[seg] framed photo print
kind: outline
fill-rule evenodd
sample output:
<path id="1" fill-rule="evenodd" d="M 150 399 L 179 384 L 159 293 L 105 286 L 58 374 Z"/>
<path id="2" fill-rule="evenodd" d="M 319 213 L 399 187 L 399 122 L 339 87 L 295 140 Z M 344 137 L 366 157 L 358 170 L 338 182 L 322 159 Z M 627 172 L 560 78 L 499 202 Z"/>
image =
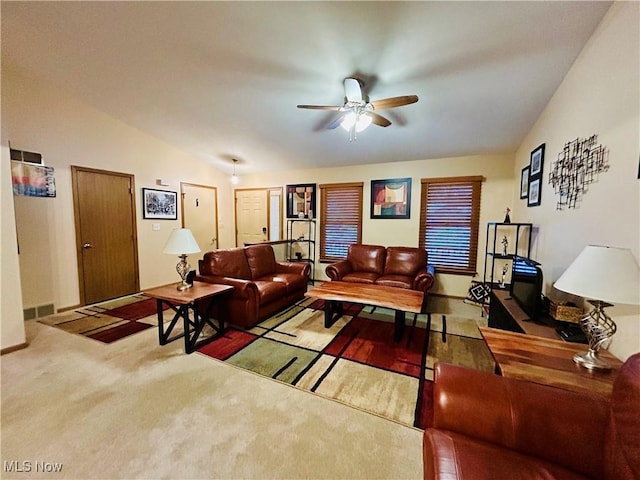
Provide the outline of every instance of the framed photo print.
<path id="1" fill-rule="evenodd" d="M 529 172 L 530 168 L 531 167 L 527 166 L 522 169 L 521 174 L 520 199 L 524 199 L 528 197 L 529 177 Z"/>
<path id="2" fill-rule="evenodd" d="M 142 189 L 143 197 L 143 218 L 146 219 L 173 220 L 177 220 L 177 192 L 145 188 L 144 188 Z"/>
<path id="3" fill-rule="evenodd" d="M 299 184 L 295 185 L 286 185 L 287 199 L 287 218 L 312 218 L 315 210 L 316 194 L 316 184 Z"/>
<path id="4" fill-rule="evenodd" d="M 534 180 L 530 180 L 529 185 L 527 206 L 536 206 L 540 205 L 541 195 L 541 180 L 542 179 L 538 178 Z"/>
<path id="5" fill-rule="evenodd" d="M 370 219 L 410 219 L 411 187 L 411 178 L 399 178 L 401 179 L 375 180 L 371 180 L 371 208 Z"/>
<path id="6" fill-rule="evenodd" d="M 545 144 L 542 144 L 532 151 L 530 157 L 530 178 L 536 178 L 542 174 L 543 168 L 544 156 L 545 148 Z"/>

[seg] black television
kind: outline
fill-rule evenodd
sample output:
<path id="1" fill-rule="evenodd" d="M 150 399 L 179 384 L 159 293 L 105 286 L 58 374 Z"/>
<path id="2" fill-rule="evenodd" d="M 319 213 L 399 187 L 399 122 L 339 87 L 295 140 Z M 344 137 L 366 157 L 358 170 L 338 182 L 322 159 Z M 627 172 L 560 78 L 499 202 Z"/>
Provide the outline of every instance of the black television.
<path id="1" fill-rule="evenodd" d="M 539 263 L 527 258 L 518 256 L 514 256 L 513 260 L 510 290 L 510 295 L 518 304 L 531 320 L 537 320 L 541 312 L 542 296 L 543 274 Z"/>

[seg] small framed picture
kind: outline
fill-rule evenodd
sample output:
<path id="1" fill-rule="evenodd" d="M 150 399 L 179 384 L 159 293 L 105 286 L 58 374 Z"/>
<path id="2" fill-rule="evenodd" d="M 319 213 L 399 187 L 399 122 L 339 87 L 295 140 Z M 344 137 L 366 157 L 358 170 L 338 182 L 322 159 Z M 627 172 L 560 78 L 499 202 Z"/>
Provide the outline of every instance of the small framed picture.
<path id="1" fill-rule="evenodd" d="M 371 206 L 370 219 L 410 219 L 411 190 L 411 178 L 397 178 L 399 179 L 375 180 L 371 180 Z"/>
<path id="2" fill-rule="evenodd" d="M 542 144 L 531 152 L 530 161 L 530 178 L 532 179 L 541 176 L 543 169 L 544 156 L 545 148 L 545 144 Z"/>
<path id="3" fill-rule="evenodd" d="M 312 218 L 315 210 L 316 192 L 316 184 L 297 184 L 295 185 L 287 185 L 287 218 Z"/>
<path id="4" fill-rule="evenodd" d="M 529 207 L 536 206 L 540 205 L 541 195 L 541 180 L 542 179 L 538 178 L 534 180 L 530 180 L 529 185 L 527 206 Z"/>
<path id="5" fill-rule="evenodd" d="M 528 197 L 529 177 L 529 172 L 530 168 L 531 167 L 527 166 L 522 169 L 521 174 L 520 199 L 524 199 Z"/>
<path id="6" fill-rule="evenodd" d="M 143 197 L 143 218 L 146 219 L 173 220 L 177 220 L 177 192 L 145 188 L 144 188 L 142 189 Z"/>

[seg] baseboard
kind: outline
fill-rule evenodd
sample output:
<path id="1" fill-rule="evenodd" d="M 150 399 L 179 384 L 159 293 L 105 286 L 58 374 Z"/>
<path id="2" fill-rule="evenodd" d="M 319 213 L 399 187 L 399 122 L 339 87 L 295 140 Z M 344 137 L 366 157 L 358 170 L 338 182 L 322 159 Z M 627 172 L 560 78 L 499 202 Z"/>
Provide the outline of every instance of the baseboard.
<path id="1" fill-rule="evenodd" d="M 8 347 L 0 350 L 0 356 L 3 355 L 27 348 L 29 345 L 28 341 L 23 343 Z"/>

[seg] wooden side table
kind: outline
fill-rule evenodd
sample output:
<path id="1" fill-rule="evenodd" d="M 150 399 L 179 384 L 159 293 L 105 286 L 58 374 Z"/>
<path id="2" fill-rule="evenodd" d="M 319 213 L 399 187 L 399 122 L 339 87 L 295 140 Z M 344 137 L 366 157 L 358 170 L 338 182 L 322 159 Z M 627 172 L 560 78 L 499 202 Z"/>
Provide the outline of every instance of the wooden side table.
<path id="1" fill-rule="evenodd" d="M 176 283 L 143 291 L 144 294 L 157 299 L 157 305 L 159 344 L 163 345 L 183 337 L 185 344 L 185 351 L 188 355 L 201 346 L 213 340 L 224 332 L 224 319 L 218 319 L 218 325 L 214 324 L 211 314 L 212 308 L 215 303 L 216 298 L 231 292 L 234 287 L 225 285 L 213 284 L 195 281 L 192 288 L 181 291 L 176 289 Z M 163 304 L 165 304 L 176 313 L 165 331 L 163 313 Z M 206 324 L 214 329 L 215 333 L 208 338 L 198 341 L 200 335 Z M 183 318 L 184 333 L 175 335 L 171 338 L 172 331 L 180 318 Z M 205 311 L 201 311 L 199 303 L 207 303 Z M 201 302 L 209 298 L 210 302 Z"/>
<path id="2" fill-rule="evenodd" d="M 611 395 L 613 384 L 623 363 L 604 349 L 599 354 L 613 365 L 612 371 L 592 371 L 576 364 L 573 360 L 573 354 L 586 350 L 586 345 L 518 333 L 487 327 L 480 327 L 480 331 L 496 363 L 497 370 L 505 377 L 517 378 L 581 393 L 588 393 L 606 397 Z"/>

